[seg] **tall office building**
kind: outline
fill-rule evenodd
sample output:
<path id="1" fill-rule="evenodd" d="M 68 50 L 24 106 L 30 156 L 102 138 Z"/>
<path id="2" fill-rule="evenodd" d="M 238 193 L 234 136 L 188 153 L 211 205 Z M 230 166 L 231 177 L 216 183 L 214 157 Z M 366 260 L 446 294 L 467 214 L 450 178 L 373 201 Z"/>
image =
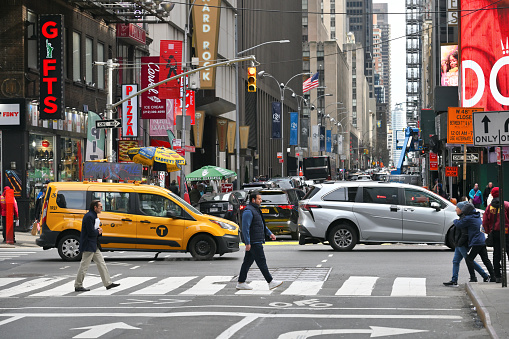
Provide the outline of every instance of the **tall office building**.
<path id="1" fill-rule="evenodd" d="M 391 58 L 390 41 L 390 26 L 388 16 L 388 3 L 373 3 L 373 11 L 376 15 L 376 24 L 374 20 L 373 24 L 381 31 L 381 40 L 379 48 L 381 49 L 381 56 L 383 68 L 383 73 L 381 73 L 381 77 L 380 81 L 382 86 L 384 87 L 385 97 L 385 104 L 386 102 L 390 108 L 391 106 L 391 89 L 390 85 L 391 77 L 391 69 L 390 62 Z"/>
<path id="2" fill-rule="evenodd" d="M 368 82 L 369 98 L 374 98 L 373 66 L 373 49 L 372 51 L 373 43 L 373 5 L 372 0 L 364 0 L 360 1 L 347 1 L 346 3 L 348 24 L 347 25 L 348 31 L 354 33 L 356 42 L 361 43 L 364 49 L 364 73 Z"/>
<path id="3" fill-rule="evenodd" d="M 422 12 L 424 0 L 407 0 L 406 3 L 406 75 L 406 115 L 408 124 L 416 124 L 418 119 L 418 114 L 422 106 L 421 99 L 422 93 L 421 88 L 422 84 L 421 80 L 422 64 L 422 48 L 421 35 L 423 23 L 423 16 Z"/>
<path id="4" fill-rule="evenodd" d="M 396 149 L 397 141 L 399 141 L 397 137 L 399 133 L 400 139 L 401 142 L 401 135 L 405 136 L 403 131 L 407 126 L 407 116 L 401 104 L 396 106 L 392 112 L 392 143 L 393 141 L 392 148 L 392 158 L 394 164 L 398 163 L 401 153 L 401 149 Z"/>

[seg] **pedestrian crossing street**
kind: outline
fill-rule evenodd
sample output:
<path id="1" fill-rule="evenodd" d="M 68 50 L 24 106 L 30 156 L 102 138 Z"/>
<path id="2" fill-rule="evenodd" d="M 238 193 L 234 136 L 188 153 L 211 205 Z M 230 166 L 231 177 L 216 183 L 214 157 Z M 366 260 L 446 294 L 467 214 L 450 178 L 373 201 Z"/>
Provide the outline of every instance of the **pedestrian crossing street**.
<path id="1" fill-rule="evenodd" d="M 105 289 L 99 276 L 88 274 L 83 284 L 91 291 L 79 293 L 74 292 L 74 276 L 62 276 L 27 278 L 21 277 L 12 277 L 0 278 L 0 298 L 23 297 L 96 296 L 109 296 L 113 295 L 132 296 L 163 296 L 168 295 L 179 296 L 263 295 L 322 296 L 364 296 L 427 297 L 426 278 L 402 277 L 391 278 L 392 286 L 385 279 L 384 283 L 379 283 L 379 277 L 371 276 L 351 276 L 340 281 L 329 279 L 322 281 L 305 280 L 285 281 L 283 285 L 273 290 L 269 290 L 266 282 L 261 280 L 247 280 L 254 290 L 236 290 L 236 276 L 186 276 L 161 278 L 157 277 L 115 277 L 114 281 L 120 283 L 119 287 L 109 290 Z"/>

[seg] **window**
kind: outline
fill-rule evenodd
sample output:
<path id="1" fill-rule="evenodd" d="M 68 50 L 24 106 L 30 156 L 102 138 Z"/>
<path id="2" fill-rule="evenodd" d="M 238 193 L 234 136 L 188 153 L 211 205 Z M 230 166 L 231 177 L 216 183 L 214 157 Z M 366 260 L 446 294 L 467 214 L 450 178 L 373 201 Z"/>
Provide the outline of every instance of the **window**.
<path id="1" fill-rule="evenodd" d="M 72 209 L 80 209 L 84 210 L 88 209 L 86 206 L 86 191 L 58 191 L 56 201 L 57 205 L 61 208 Z"/>
<path id="2" fill-rule="evenodd" d="M 103 212 L 125 213 L 130 213 L 129 204 L 129 193 L 123 192 L 93 192 L 92 196 L 92 200 L 100 200 L 103 205 Z"/>
<path id="3" fill-rule="evenodd" d="M 386 204 L 397 205 L 398 203 L 398 188 L 392 187 L 363 187 L 363 202 L 366 203 Z"/>
<path id="4" fill-rule="evenodd" d="M 81 37 L 79 33 L 75 32 L 73 32 L 73 51 L 72 55 L 73 59 L 72 65 L 73 63 L 73 81 L 81 81 Z"/>
<path id="5" fill-rule="evenodd" d="M 34 69 L 39 69 L 38 62 L 38 55 L 37 44 L 38 40 L 37 31 L 37 16 L 35 13 L 28 11 L 27 16 L 26 36 L 27 38 L 27 67 Z"/>
<path id="6" fill-rule="evenodd" d="M 436 202 L 443 206 L 443 204 L 440 200 L 425 192 L 419 190 L 411 189 L 405 189 L 405 205 L 409 206 L 422 207 L 431 207 L 431 202 Z"/>
<path id="7" fill-rule="evenodd" d="M 85 83 L 89 85 L 93 85 L 94 81 L 93 80 L 93 40 L 90 38 L 86 38 L 86 42 L 85 47 L 86 47 L 85 54 Z"/>
<path id="8" fill-rule="evenodd" d="M 357 193 L 358 187 L 342 187 L 340 188 L 335 190 L 331 192 L 325 196 L 323 198 L 324 201 L 338 201 L 351 202 L 355 202 L 356 195 Z"/>
<path id="9" fill-rule="evenodd" d="M 261 192 L 262 201 L 262 205 L 263 203 L 280 204 L 289 204 L 289 201 L 287 195 L 283 192 Z"/>
<path id="10" fill-rule="evenodd" d="M 97 66 L 97 86 L 100 90 L 105 88 L 105 79 L 104 66 Z M 103 62 L 104 60 L 104 44 L 98 42 L 97 47 L 97 61 L 99 62 Z"/>
<path id="11" fill-rule="evenodd" d="M 151 194 L 138 194 L 139 200 L 139 204 L 141 213 L 150 216 L 167 217 L 167 211 L 173 211 L 177 217 L 184 217 L 184 211 L 181 207 L 171 200 L 165 197 L 157 195 Z"/>

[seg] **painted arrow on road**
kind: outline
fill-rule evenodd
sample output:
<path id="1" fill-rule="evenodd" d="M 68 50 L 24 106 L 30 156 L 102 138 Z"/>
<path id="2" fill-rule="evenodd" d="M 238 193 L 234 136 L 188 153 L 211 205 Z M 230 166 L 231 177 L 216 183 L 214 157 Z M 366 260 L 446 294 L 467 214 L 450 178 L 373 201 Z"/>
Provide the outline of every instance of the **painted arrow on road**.
<path id="1" fill-rule="evenodd" d="M 429 332 L 426 330 L 419 330 L 396 328 L 384 327 L 370 326 L 370 329 L 341 329 L 319 330 L 295 331 L 286 333 L 279 336 L 278 339 L 291 339 L 295 338 L 304 339 L 315 336 L 323 335 L 336 334 L 371 334 L 370 336 L 371 338 L 376 337 L 389 336 L 422 332 Z"/>
<path id="2" fill-rule="evenodd" d="M 113 330 L 118 329 L 141 329 L 129 325 L 122 322 L 115 322 L 117 323 L 103 324 L 99 325 L 91 326 L 76 328 L 70 330 L 82 330 L 86 329 L 87 331 L 73 337 L 74 338 L 82 338 L 80 339 L 89 338 L 98 338 L 103 335 Z"/>

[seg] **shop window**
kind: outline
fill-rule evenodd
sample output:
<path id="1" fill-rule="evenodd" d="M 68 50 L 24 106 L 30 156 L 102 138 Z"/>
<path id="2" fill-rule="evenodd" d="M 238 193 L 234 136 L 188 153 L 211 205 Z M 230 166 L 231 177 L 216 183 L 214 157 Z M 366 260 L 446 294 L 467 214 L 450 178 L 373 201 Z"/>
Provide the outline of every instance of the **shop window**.
<path id="1" fill-rule="evenodd" d="M 81 147 L 81 140 L 72 138 L 60 138 L 60 144 L 61 148 L 60 159 L 59 171 L 60 175 L 59 180 L 62 181 L 81 181 L 79 176 L 81 164 L 80 163 L 82 158 Z"/>
<path id="2" fill-rule="evenodd" d="M 61 208 L 72 209 L 79 209 L 86 210 L 86 191 L 58 191 L 56 199 L 57 206 Z"/>
<path id="3" fill-rule="evenodd" d="M 38 55 L 37 44 L 38 40 L 37 23 L 37 15 L 29 10 L 27 13 L 26 31 L 27 45 L 27 67 L 34 69 L 39 69 L 38 62 Z"/>

